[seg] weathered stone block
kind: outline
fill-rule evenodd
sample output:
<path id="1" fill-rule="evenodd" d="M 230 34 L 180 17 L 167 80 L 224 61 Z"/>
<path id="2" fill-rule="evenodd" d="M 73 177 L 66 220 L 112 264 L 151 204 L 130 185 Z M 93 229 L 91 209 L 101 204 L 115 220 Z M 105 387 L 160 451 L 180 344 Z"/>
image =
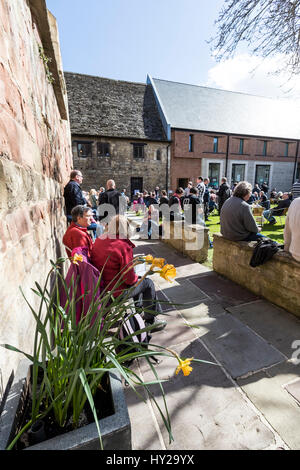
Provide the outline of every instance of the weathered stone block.
<path id="1" fill-rule="evenodd" d="M 300 284 L 300 264 L 296 261 L 286 252 L 281 251 L 277 253 L 267 262 L 254 268 L 250 266 L 250 262 L 253 252 L 253 248 L 246 242 L 234 242 L 223 238 L 221 234 L 214 234 L 213 269 L 219 273 L 279 306 L 300 317 L 300 302 L 299 298 Z"/>
<path id="2" fill-rule="evenodd" d="M 163 241 L 174 248 L 181 253 L 187 256 L 197 262 L 203 262 L 207 259 L 209 242 L 208 237 L 208 228 L 196 224 L 192 225 L 185 224 L 181 221 L 168 222 L 164 220 L 163 225 L 163 234 L 162 241 Z"/>

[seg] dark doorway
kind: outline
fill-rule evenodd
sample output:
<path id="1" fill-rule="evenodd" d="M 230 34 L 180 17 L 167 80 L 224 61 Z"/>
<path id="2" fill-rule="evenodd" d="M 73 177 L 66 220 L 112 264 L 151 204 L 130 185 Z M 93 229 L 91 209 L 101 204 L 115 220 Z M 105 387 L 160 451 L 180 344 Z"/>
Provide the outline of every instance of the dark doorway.
<path id="1" fill-rule="evenodd" d="M 180 187 L 184 189 L 187 187 L 189 180 L 190 179 L 184 178 L 179 178 L 178 181 L 178 186 L 176 187 Z"/>
<path id="2" fill-rule="evenodd" d="M 134 196 L 137 191 L 140 192 L 144 191 L 143 190 L 143 178 L 141 177 L 131 177 L 131 198 Z"/>

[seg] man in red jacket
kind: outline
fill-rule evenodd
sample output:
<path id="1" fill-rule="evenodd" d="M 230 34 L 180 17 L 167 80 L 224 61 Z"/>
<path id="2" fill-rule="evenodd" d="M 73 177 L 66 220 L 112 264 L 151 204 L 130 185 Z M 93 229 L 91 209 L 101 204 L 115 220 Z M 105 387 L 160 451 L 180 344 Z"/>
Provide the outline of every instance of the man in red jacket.
<path id="1" fill-rule="evenodd" d="M 87 228 L 91 223 L 93 216 L 91 208 L 82 205 L 78 205 L 73 208 L 71 212 L 72 217 L 72 221 L 63 237 L 63 242 L 66 248 L 68 255 L 70 255 L 73 249 L 80 246 L 88 248 L 88 257 L 90 257 L 91 252 L 93 244 L 92 239 L 87 230 Z"/>

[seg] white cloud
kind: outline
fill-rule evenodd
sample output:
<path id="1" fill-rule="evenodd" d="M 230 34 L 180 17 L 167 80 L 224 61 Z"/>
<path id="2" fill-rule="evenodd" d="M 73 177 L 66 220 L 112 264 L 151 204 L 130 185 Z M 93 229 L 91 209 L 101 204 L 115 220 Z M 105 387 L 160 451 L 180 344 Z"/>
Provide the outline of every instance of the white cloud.
<path id="1" fill-rule="evenodd" d="M 270 58 L 262 59 L 261 57 L 251 56 L 247 54 L 240 54 L 232 58 L 222 62 L 218 63 L 208 71 L 208 81 L 203 85 L 227 90 L 247 93 L 275 98 L 300 99 L 300 77 L 294 77 L 291 79 L 287 73 L 281 73 L 277 75 L 272 74 L 282 65 L 282 58 L 279 54 L 276 58 Z"/>

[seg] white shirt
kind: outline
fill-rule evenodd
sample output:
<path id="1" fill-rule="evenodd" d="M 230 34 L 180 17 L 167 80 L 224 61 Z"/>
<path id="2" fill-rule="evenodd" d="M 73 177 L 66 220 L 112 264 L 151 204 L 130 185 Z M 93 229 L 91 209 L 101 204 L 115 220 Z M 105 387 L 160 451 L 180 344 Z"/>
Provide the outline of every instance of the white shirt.
<path id="1" fill-rule="evenodd" d="M 300 197 L 295 199 L 294 199 L 289 207 L 288 212 L 286 218 L 286 222 L 284 232 L 284 249 L 290 253 L 294 259 L 300 262 Z"/>

